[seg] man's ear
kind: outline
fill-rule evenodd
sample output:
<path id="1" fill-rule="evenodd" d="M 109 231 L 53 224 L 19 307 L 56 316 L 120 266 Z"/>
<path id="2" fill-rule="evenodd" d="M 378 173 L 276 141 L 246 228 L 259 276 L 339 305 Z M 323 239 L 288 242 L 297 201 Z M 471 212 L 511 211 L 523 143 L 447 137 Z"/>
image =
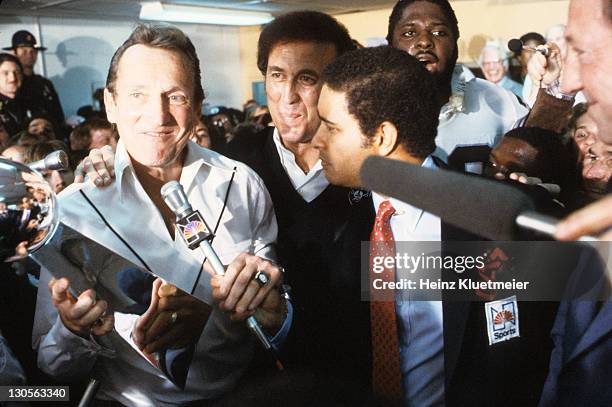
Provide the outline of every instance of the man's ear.
<path id="1" fill-rule="evenodd" d="M 116 124 L 117 120 L 116 121 L 117 107 L 114 98 L 113 94 L 106 87 L 104 90 L 104 98 L 105 108 L 107 116 L 107 120 L 111 123 Z"/>
<path id="2" fill-rule="evenodd" d="M 385 121 L 379 125 L 376 131 L 376 146 L 378 150 L 378 154 L 382 156 L 387 156 L 391 154 L 397 147 L 398 135 L 397 129 L 395 125 L 388 121 Z"/>

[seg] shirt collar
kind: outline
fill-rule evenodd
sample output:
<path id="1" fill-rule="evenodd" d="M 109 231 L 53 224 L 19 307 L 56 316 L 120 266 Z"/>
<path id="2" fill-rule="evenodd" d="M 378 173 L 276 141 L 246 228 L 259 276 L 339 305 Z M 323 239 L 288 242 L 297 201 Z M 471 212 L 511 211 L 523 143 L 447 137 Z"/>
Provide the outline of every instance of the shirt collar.
<path id="1" fill-rule="evenodd" d="M 221 170 L 228 171 L 227 166 L 223 165 L 215 153 L 208 149 L 202 147 L 189 140 L 186 146 L 187 152 L 181 174 L 180 182 L 186 190 L 188 189 L 198 173 L 200 169 L 204 166 Z M 136 176 L 133 170 L 130 157 L 124 144 L 120 138 L 117 144 L 115 156 L 115 171 L 116 181 L 119 191 L 119 198 L 122 199 L 122 192 L 127 187 L 124 183 L 127 177 L 133 177 L 136 182 Z"/>
<path id="2" fill-rule="evenodd" d="M 280 134 L 277 128 L 275 128 L 273 134 L 273 140 L 277 150 L 282 166 L 287 169 L 287 163 L 284 161 L 288 159 L 292 161 L 290 162 L 295 168 L 299 168 L 299 167 L 295 160 L 295 154 L 284 146 L 280 138 Z M 318 171 L 322 171 L 322 163 L 320 159 L 319 159 L 309 172 L 308 175 L 314 174 Z M 301 169 L 299 170 L 303 173 Z"/>
<path id="3" fill-rule="evenodd" d="M 10 103 L 15 99 L 12 99 L 5 95 L 0 93 L 0 101 L 4 102 L 6 104 Z"/>
<path id="4" fill-rule="evenodd" d="M 465 107 L 467 103 L 466 97 L 468 92 L 466 92 L 467 84 L 473 80 L 475 80 L 475 76 L 468 68 L 461 64 L 456 64 L 453 71 L 451 82 L 451 94 L 448 101 L 440 110 L 439 116 L 440 124 L 443 124 L 455 117 L 455 115 L 465 112 Z"/>
<path id="5" fill-rule="evenodd" d="M 116 184 L 119 190 L 119 197 L 121 200 L 121 192 L 123 189 L 122 187 L 125 176 L 124 175 L 127 171 L 131 171 L 131 160 L 128 154 L 124 144 L 121 138 L 119 138 L 116 148 L 115 155 L 115 164 L 114 162 L 115 170 Z"/>
<path id="6" fill-rule="evenodd" d="M 409 225 L 411 231 L 415 231 L 424 212 L 424 210 L 413 206 L 409 204 L 391 197 L 386 197 L 373 191 L 372 196 L 375 211 L 377 212 L 382 201 L 389 199 L 395 210 L 394 217 L 401 217 L 402 221 L 407 225 Z M 432 169 L 438 169 L 431 155 L 430 155 L 422 162 L 421 167 Z"/>
<path id="7" fill-rule="evenodd" d="M 474 74 L 466 65 L 462 64 L 456 64 L 456 67 L 458 67 L 457 71 L 453 71 L 453 76 L 458 75 L 463 75 L 464 78 L 466 82 L 468 82 L 476 78 Z"/>
<path id="8" fill-rule="evenodd" d="M 273 141 L 276 147 L 277 151 L 280 161 L 281 165 L 287 170 L 287 165 L 286 160 L 291 161 L 294 166 L 298 164 L 295 163 L 295 158 L 294 154 L 283 145 L 280 139 L 280 134 L 278 128 L 274 128 L 273 135 Z"/>

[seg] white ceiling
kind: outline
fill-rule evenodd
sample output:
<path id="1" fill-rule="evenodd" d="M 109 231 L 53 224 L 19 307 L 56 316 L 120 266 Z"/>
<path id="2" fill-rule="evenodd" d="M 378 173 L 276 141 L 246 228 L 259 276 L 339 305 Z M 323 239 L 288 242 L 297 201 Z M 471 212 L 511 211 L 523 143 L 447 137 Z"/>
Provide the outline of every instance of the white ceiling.
<path id="1" fill-rule="evenodd" d="M 18 15 L 76 17 L 94 17 L 98 18 L 113 17 L 132 19 L 138 18 L 140 7 L 140 0 L 4 0 L 0 0 L 0 14 Z M 268 12 L 277 15 L 285 12 L 308 9 L 317 10 L 331 14 L 337 14 L 391 7 L 395 4 L 396 0 L 163 0 L 163 3 L 196 6 L 203 6 L 241 10 Z"/>
<path id="2" fill-rule="evenodd" d="M 0 15 L 71 17 L 87 17 L 101 19 L 108 18 L 137 20 L 139 13 L 141 0 L 0 0 Z M 276 15 L 287 12 L 307 9 L 320 11 L 332 14 L 339 14 L 393 7 L 397 0 L 162 0 L 163 3 L 196 6 L 204 6 L 229 9 L 267 12 Z M 488 0 L 490 4 L 501 5 L 510 5 L 517 2 L 524 3 L 539 1 L 561 1 L 559 0 Z M 466 0 L 451 0 L 453 2 Z"/>

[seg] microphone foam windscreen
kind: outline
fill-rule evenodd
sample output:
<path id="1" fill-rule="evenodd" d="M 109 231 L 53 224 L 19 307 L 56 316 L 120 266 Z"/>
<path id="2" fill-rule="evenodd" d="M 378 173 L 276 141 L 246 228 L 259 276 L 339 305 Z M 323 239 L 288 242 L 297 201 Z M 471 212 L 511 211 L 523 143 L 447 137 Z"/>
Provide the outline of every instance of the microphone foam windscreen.
<path id="1" fill-rule="evenodd" d="M 520 190 L 504 183 L 479 177 L 441 169 L 431 169 L 391 159 L 373 156 L 365 160 L 360 172 L 362 187 L 395 198 L 439 217 L 447 223 L 491 240 L 514 240 L 518 238 L 518 231 L 515 220 L 519 213 L 536 208 L 533 200 Z"/>
<path id="2" fill-rule="evenodd" d="M 512 39 L 510 40 L 509 40 L 507 45 L 510 50 L 516 54 L 518 54 L 522 52 L 523 43 L 518 39 Z"/>

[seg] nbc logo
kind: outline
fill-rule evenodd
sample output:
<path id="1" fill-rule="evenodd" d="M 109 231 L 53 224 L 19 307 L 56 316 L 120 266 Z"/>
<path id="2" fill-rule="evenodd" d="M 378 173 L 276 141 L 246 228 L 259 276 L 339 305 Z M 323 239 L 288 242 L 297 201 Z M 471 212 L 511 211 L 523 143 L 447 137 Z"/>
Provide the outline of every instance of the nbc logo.
<path id="1" fill-rule="evenodd" d="M 495 325 L 505 325 L 506 322 L 514 322 L 514 316 L 512 312 L 507 310 L 504 310 L 499 312 L 495 315 L 494 320 Z"/>
<path id="2" fill-rule="evenodd" d="M 519 325 L 518 302 L 517 304 L 516 295 L 502 300 L 485 303 L 485 310 L 487 318 L 487 331 L 489 339 L 489 345 L 508 340 L 520 336 Z"/>

